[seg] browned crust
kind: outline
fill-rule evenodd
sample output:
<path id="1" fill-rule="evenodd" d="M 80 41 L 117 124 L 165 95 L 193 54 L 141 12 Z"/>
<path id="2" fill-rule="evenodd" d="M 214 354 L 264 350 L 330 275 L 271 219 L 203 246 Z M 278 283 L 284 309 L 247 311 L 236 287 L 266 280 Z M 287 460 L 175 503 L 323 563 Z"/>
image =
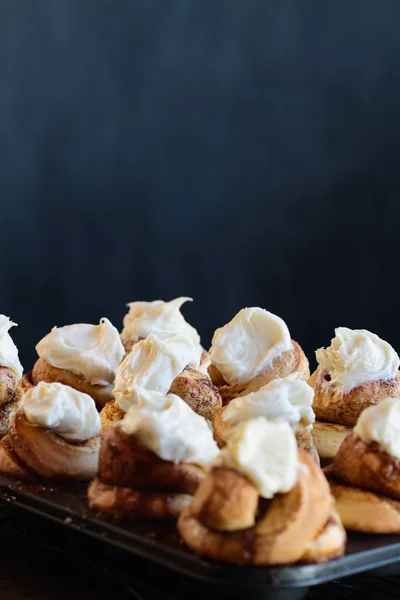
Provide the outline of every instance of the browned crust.
<path id="1" fill-rule="evenodd" d="M 21 396 L 26 392 L 34 387 L 35 387 L 35 383 L 32 380 L 32 373 L 31 371 L 25 374 L 24 374 L 18 384 L 18 387 L 20 395 Z"/>
<path id="2" fill-rule="evenodd" d="M 32 380 L 35 385 L 41 381 L 49 383 L 58 382 L 62 384 L 67 385 L 79 391 L 90 395 L 95 401 L 97 406 L 101 408 L 113 397 L 112 391 L 114 385 L 110 385 L 105 387 L 91 384 L 81 376 L 75 374 L 68 370 L 56 368 L 48 363 L 43 359 L 39 357 L 34 366 L 32 372 Z"/>
<path id="3" fill-rule="evenodd" d="M 231 563 L 244 564 L 285 564 L 299 561 L 308 550 L 310 542 L 318 536 L 327 522 L 332 509 L 332 500 L 327 482 L 322 472 L 312 459 L 300 448 L 299 453 L 300 462 L 307 468 L 299 470 L 298 481 L 292 490 L 286 494 L 276 495 L 261 511 L 261 515 L 254 526 L 246 529 L 228 532 L 212 529 L 205 524 L 205 520 L 210 523 L 211 514 L 205 519 L 203 508 L 206 501 L 210 507 L 214 506 L 209 498 L 217 488 L 220 471 L 213 469 L 197 491 L 192 503 L 181 515 L 178 522 L 178 529 L 185 542 L 200 555 Z M 230 518 L 227 510 L 224 515 L 224 524 Z M 231 471 L 239 478 L 244 478 L 239 472 Z M 230 490 L 225 487 L 225 495 L 229 496 Z"/>
<path id="4" fill-rule="evenodd" d="M 332 464 L 331 471 L 335 476 L 349 485 L 377 492 L 383 495 L 400 501 L 400 461 L 387 453 L 376 443 L 367 444 L 352 431 L 344 440 Z"/>
<path id="5" fill-rule="evenodd" d="M 12 401 L 16 398 L 18 386 L 18 377 L 12 369 L 5 367 L 0 366 L 0 406 L 4 405 Z"/>
<path id="6" fill-rule="evenodd" d="M 296 437 L 298 446 L 304 449 L 314 460 L 319 465 L 320 463 L 320 459 L 313 440 L 311 430 L 299 424 L 296 431 Z M 214 433 L 214 437 L 219 447 L 221 448 L 226 444 L 229 431 L 232 427 L 228 422 L 224 421 L 223 416 L 226 406 L 224 406 L 215 414 L 212 423 Z"/>
<path id="7" fill-rule="evenodd" d="M 359 488 L 342 485 L 334 480 L 330 480 L 331 490 L 336 502 L 336 508 L 346 529 L 351 530 L 369 533 L 382 534 L 396 534 L 400 533 L 400 502 L 379 495 Z"/>
<path id="8" fill-rule="evenodd" d="M 122 487 L 105 483 L 100 478 L 96 477 L 90 484 L 88 490 L 88 502 L 91 509 L 103 514 L 111 516 L 116 519 L 127 518 L 174 519 L 187 507 L 191 500 L 191 496 L 186 494 L 180 494 L 138 491 L 129 487 Z"/>
<path id="9" fill-rule="evenodd" d="M 335 393 L 333 389 L 328 389 L 324 390 L 320 384 L 320 380 L 323 375 L 322 367 L 320 365 L 309 379 L 308 383 L 314 390 L 314 396 L 313 407 L 317 420 L 327 422 L 337 423 L 348 426 L 354 426 L 363 410 L 370 406 L 375 405 L 387 397 L 396 397 L 400 395 L 400 373 L 397 374 L 396 378 L 385 381 L 375 381 L 367 382 L 356 387 L 351 390 L 347 394 Z"/>
<path id="10" fill-rule="evenodd" d="M 198 414 L 210 420 L 212 419 L 214 414 L 222 407 L 222 400 L 217 388 L 212 382 L 210 378 L 205 374 L 191 367 L 186 367 L 183 372 L 174 379 L 169 392 L 177 395 L 183 400 Z"/>
<path id="11" fill-rule="evenodd" d="M 104 482 L 117 485 L 137 488 L 153 488 L 159 491 L 164 491 L 191 494 L 195 491 L 205 476 L 204 470 L 196 465 L 183 463 L 176 464 L 162 459 L 138 442 L 134 435 L 127 434 L 121 428 L 116 426 L 108 429 L 103 438 L 101 446 L 99 461 L 99 475 Z"/>
<path id="12" fill-rule="evenodd" d="M 17 412 L 11 419 L 7 438 L 13 450 L 22 462 L 35 472 L 44 477 L 58 481 L 71 480 L 90 480 L 96 475 L 98 467 L 98 458 L 101 438 L 97 436 L 85 442 L 76 444 L 70 443 L 48 429 L 32 425 L 22 412 Z"/>
<path id="13" fill-rule="evenodd" d="M 199 488 L 192 501 L 191 510 L 207 529 L 221 531 L 236 531 L 254 526 L 256 518 L 259 496 L 257 489 L 245 476 L 239 476 L 233 469 L 221 468 L 214 468 L 212 476 L 207 477 Z"/>
<path id="14" fill-rule="evenodd" d="M 298 343 L 292 340 L 292 349 L 283 353 L 274 360 L 271 366 L 262 373 L 247 382 L 234 385 L 228 385 L 223 379 L 215 365 L 211 365 L 208 370 L 211 379 L 218 388 L 224 405 L 236 397 L 243 396 L 258 390 L 271 381 L 278 378 L 283 378 L 295 372 L 299 373 L 300 378 L 307 381 L 310 375 L 308 360 Z"/>
<path id="15" fill-rule="evenodd" d="M 336 509 L 332 509 L 331 515 L 321 531 L 316 538 L 309 543 L 305 552 L 301 559 L 301 563 L 319 563 L 336 558 L 340 557 L 344 552 L 346 541 L 346 533 Z"/>
<path id="16" fill-rule="evenodd" d="M 20 460 L 18 456 L 14 451 L 10 443 L 8 435 L 7 435 L 0 440 L 0 472 L 8 476 L 27 481 L 35 481 L 35 474 Z"/>
<path id="17" fill-rule="evenodd" d="M 168 393 L 174 393 L 187 403 L 196 413 L 210 420 L 213 416 L 222 406 L 222 402 L 218 390 L 211 381 L 208 376 L 201 372 L 190 367 L 186 367 L 182 373 L 175 378 Z M 113 399 L 105 404 L 100 413 L 102 428 L 104 434 L 110 426 L 124 417 L 124 411 L 118 407 L 117 402 Z"/>

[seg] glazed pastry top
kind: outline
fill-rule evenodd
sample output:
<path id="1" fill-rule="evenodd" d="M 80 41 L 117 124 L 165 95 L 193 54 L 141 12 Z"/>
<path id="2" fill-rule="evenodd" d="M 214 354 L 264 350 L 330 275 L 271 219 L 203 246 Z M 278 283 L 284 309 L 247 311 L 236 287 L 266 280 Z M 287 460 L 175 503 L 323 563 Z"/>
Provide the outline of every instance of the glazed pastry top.
<path id="1" fill-rule="evenodd" d="M 168 302 L 160 300 L 149 302 L 139 301 L 128 304 L 129 308 L 129 312 L 125 315 L 123 322 L 123 328 L 121 335 L 123 339 L 129 339 L 137 342 L 151 334 L 160 335 L 181 333 L 192 339 L 193 343 L 199 345 L 199 357 L 202 351 L 200 344 L 200 337 L 196 329 L 187 322 L 180 311 L 181 306 L 188 301 L 192 301 L 192 299 L 187 297 L 179 297 Z"/>
<path id="2" fill-rule="evenodd" d="M 370 381 L 387 380 L 396 377 L 400 362 L 399 357 L 390 344 L 367 330 L 352 330 L 345 327 L 340 327 L 335 330 L 335 337 L 331 341 L 331 345 L 327 349 L 322 348 L 316 351 L 316 357 L 324 372 L 331 376 L 328 382 L 324 376 L 321 377 L 321 385 L 325 388 L 334 388 L 338 391 L 345 394 L 357 386 Z"/>
<path id="3" fill-rule="evenodd" d="M 379 404 L 366 408 L 360 416 L 354 429 L 354 433 L 366 443 L 371 443 L 376 442 L 389 454 L 395 458 L 400 459 L 400 398 L 388 398 L 383 400 Z"/>
<path id="4" fill-rule="evenodd" d="M 306 382 L 291 375 L 283 379 L 275 379 L 256 392 L 251 393 L 246 396 L 236 398 L 229 403 L 222 413 L 222 419 L 230 425 L 234 425 L 262 415 L 270 420 L 282 420 L 288 422 L 294 429 L 301 421 L 304 426 L 310 425 L 316 420 L 312 406 L 314 391 Z"/>
<path id="5" fill-rule="evenodd" d="M 18 324 L 12 322 L 9 318 L 4 315 L 0 315 L 0 366 L 9 368 L 14 371 L 19 378 L 22 378 L 23 369 L 18 356 L 18 350 L 13 341 L 9 333 L 10 328 Z"/>
<path id="6" fill-rule="evenodd" d="M 37 344 L 36 349 L 39 356 L 54 367 L 67 370 L 75 374 L 83 376 L 88 382 L 94 385 L 107 386 L 113 383 L 116 371 L 125 353 L 118 331 L 107 318 L 101 318 L 99 325 L 95 325 L 79 323 L 58 328 L 56 327 Z"/>
<path id="7" fill-rule="evenodd" d="M 40 382 L 26 392 L 20 402 L 20 409 L 31 423 L 38 426 L 50 429 L 68 441 L 77 442 L 83 442 L 90 439 L 98 434 L 100 430 L 100 418 L 93 399 L 88 395 L 63 384 Z"/>
<path id="8" fill-rule="evenodd" d="M 137 403 L 131 406 L 122 420 L 117 423 L 114 427 L 120 427 L 125 433 L 136 436 L 139 441 L 164 460 L 176 463 L 191 463 L 206 467 L 217 455 L 219 451 L 213 436 L 211 429 L 204 418 L 197 414 L 180 398 L 173 394 L 164 395 L 154 391 L 141 389 Z"/>
<path id="9" fill-rule="evenodd" d="M 131 404 L 136 402 L 138 390 L 145 388 L 164 394 L 168 392 L 175 377 L 182 372 L 187 365 L 198 366 L 198 357 L 197 344 L 192 343 L 192 339 L 183 334 L 173 334 L 158 336 L 151 334 L 143 340 L 134 345 L 131 351 L 125 358 L 116 372 L 114 391 L 114 396 L 119 407 L 126 412 Z"/>
<path id="10" fill-rule="evenodd" d="M 284 493 L 290 491 L 294 486 L 297 480 L 298 460 L 297 443 L 293 432 L 288 422 L 278 421 L 269 421 L 263 417 L 257 417 L 241 424 L 231 430 L 227 444 L 213 462 L 213 466 L 221 466 L 235 469 L 241 472 L 256 485 L 261 496 L 268 499 L 272 498 L 277 493 Z"/>
<path id="11" fill-rule="evenodd" d="M 210 352 L 211 361 L 217 368 L 228 384 L 233 385 L 247 382 L 261 373 L 271 365 L 273 361 L 283 353 L 292 349 L 290 334 L 287 326 L 281 318 L 263 309 L 256 307 L 241 309 L 229 323 L 215 331 Z"/>

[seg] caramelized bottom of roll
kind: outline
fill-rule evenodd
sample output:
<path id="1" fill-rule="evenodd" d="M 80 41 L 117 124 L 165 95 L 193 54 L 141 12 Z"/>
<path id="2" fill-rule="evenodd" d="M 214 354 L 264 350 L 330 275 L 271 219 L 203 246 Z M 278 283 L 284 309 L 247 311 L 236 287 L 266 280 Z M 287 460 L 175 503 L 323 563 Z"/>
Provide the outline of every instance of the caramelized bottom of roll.
<path id="1" fill-rule="evenodd" d="M 158 491 L 168 491 L 187 493 L 193 493 L 206 476 L 205 471 L 197 465 L 184 463 L 175 464 L 160 458 L 153 452 L 140 443 L 133 435 L 124 432 L 119 426 L 109 429 L 105 435 L 101 446 L 99 460 L 99 475 L 103 481 L 113 484 L 135 488 L 152 488 Z"/>
<path id="2" fill-rule="evenodd" d="M 253 485 L 240 473 L 230 469 L 216 468 L 211 471 L 196 493 L 191 504 L 181 515 L 178 522 L 178 529 L 185 542 L 200 555 L 230 563 L 264 565 L 293 563 L 301 560 L 310 561 L 320 561 L 343 553 L 345 534 L 336 521 L 332 522 L 334 515 L 333 501 L 330 492 L 328 483 L 319 467 L 303 450 L 299 449 L 299 457 L 303 467 L 299 471 L 297 483 L 291 491 L 285 494 L 279 494 L 269 501 L 258 500 L 258 510 L 254 505 L 251 494 L 243 495 L 243 490 Z M 229 527 L 237 517 L 238 511 L 237 504 L 241 504 L 244 522 L 236 525 L 241 528 Z M 250 524 L 253 516 L 254 525 L 243 529 L 242 524 Z M 236 478 L 236 484 L 232 483 L 232 478 Z"/>
<path id="3" fill-rule="evenodd" d="M 166 519 L 176 518 L 190 503 L 192 496 L 185 494 L 138 490 L 128 487 L 107 484 L 97 477 L 89 484 L 88 495 L 88 501 L 91 509 L 104 514 L 109 515 L 117 519 L 121 519 L 126 517 L 137 518 Z"/>
<path id="4" fill-rule="evenodd" d="M 100 443 L 100 437 L 97 436 L 85 442 L 76 444 L 68 442 L 50 430 L 31 424 L 22 412 L 17 412 L 11 420 L 8 434 L 3 441 L 11 447 L 21 464 L 43 477 L 58 481 L 71 480 L 91 480 L 97 472 Z M 3 473 L 14 475 L 5 468 Z"/>
<path id="5" fill-rule="evenodd" d="M 23 463 L 15 452 L 10 444 L 7 434 L 0 442 L 0 472 L 13 478 L 30 481 L 35 481 L 36 479 L 34 472 L 29 469 L 26 464 Z"/>
<path id="6" fill-rule="evenodd" d="M 347 486 L 337 482 L 331 479 L 330 483 L 332 492 L 336 502 L 336 508 L 346 529 L 362 532 L 381 534 L 396 534 L 400 533 L 400 502 L 385 497 L 359 488 Z"/>
<path id="7" fill-rule="evenodd" d="M 107 401 L 111 400 L 113 396 L 112 392 L 113 385 L 104 386 L 94 385 L 91 384 L 81 376 L 75 374 L 68 370 L 56 368 L 48 363 L 43 359 L 39 358 L 33 368 L 31 377 L 34 385 L 42 381 L 49 383 L 58 382 L 71 387 L 92 397 L 99 408 L 103 407 Z"/>
<path id="8" fill-rule="evenodd" d="M 298 343 L 292 340 L 292 349 L 277 357 L 269 368 L 249 381 L 244 383 L 233 385 L 229 385 L 224 380 L 215 365 L 211 365 L 208 370 L 210 377 L 219 390 L 222 400 L 223 405 L 227 404 L 233 399 L 237 397 L 247 395 L 252 392 L 257 391 L 262 387 L 271 381 L 278 378 L 283 378 L 293 373 L 298 373 L 299 378 L 307 381 L 310 376 L 309 365 L 308 360 Z"/>
<path id="9" fill-rule="evenodd" d="M 346 533 L 336 508 L 333 508 L 330 517 L 317 537 L 308 544 L 306 551 L 301 558 L 301 563 L 318 563 L 337 558 L 343 554 L 346 537 Z"/>
<path id="10" fill-rule="evenodd" d="M 95 510 L 119 518 L 127 516 L 133 517 L 174 518 L 188 505 L 192 495 L 206 476 L 205 471 L 200 467 L 192 464 L 182 463 L 175 464 L 162 459 L 138 441 L 134 435 L 125 432 L 119 425 L 108 429 L 103 438 L 100 452 L 98 477 L 91 483 L 88 493 L 89 505 Z"/>

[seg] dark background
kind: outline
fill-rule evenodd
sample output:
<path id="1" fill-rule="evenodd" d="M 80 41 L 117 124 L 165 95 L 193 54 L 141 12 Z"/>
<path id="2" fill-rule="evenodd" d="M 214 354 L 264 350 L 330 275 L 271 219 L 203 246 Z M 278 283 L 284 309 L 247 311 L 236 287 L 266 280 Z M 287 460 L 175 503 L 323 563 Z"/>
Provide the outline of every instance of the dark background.
<path id="1" fill-rule="evenodd" d="M 400 3 L 396 0 L 349 0 L 330 2 L 303 0 L 0 0 L 0 169 L 1 235 L 0 310 L 21 325 L 14 333 L 26 369 L 34 359 L 33 345 L 53 326 L 79 321 L 94 322 L 106 315 L 119 327 L 128 301 L 192 295 L 196 301 L 183 312 L 199 330 L 207 347 L 214 328 L 229 320 L 242 306 L 261 305 L 282 316 L 309 355 L 317 347 L 328 343 L 336 325 L 369 328 L 400 348 L 398 281 L 400 164 Z"/>

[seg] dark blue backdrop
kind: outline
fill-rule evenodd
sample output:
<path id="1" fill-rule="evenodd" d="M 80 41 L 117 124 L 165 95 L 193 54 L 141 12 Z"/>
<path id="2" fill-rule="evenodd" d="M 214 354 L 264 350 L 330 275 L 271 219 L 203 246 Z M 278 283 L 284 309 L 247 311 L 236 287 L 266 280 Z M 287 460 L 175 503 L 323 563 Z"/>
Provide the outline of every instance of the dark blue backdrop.
<path id="1" fill-rule="evenodd" d="M 400 3 L 396 0 L 337 0 L 331 3 L 314 0 L 0 0 L 0 161 L 1 237 L 0 310 L 21 324 L 15 335 L 26 367 L 33 359 L 33 344 L 54 324 L 96 320 L 105 314 L 119 325 L 127 300 L 193 295 L 197 302 L 185 310 L 208 342 L 211 332 L 244 305 L 260 304 L 283 316 L 308 352 L 329 341 L 334 325 L 369 328 L 400 347 L 398 282 L 400 159 Z"/>

